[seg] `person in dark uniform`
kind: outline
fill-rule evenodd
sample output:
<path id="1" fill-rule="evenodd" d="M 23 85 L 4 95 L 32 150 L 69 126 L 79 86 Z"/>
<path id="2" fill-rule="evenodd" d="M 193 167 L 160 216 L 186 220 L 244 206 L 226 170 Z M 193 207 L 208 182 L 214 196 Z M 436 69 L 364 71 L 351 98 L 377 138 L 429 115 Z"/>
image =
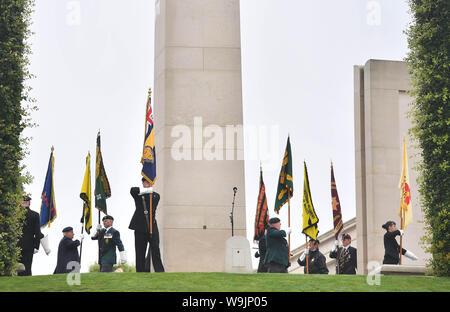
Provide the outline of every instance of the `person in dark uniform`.
<path id="1" fill-rule="evenodd" d="M 306 256 L 308 256 L 308 266 L 309 274 L 328 274 L 328 270 L 326 264 L 326 259 L 324 255 L 319 251 L 319 247 L 320 241 L 311 239 L 309 241 L 309 246 L 306 250 L 300 257 L 297 262 L 301 266 L 305 266 L 304 271 L 305 275 L 307 273 L 306 262 Z"/>
<path id="2" fill-rule="evenodd" d="M 150 272 L 150 265 L 146 266 L 146 261 L 145 257 L 147 248 L 147 244 L 149 244 L 149 251 L 155 272 L 164 272 L 164 268 L 162 263 L 159 245 L 159 232 L 156 220 L 156 209 L 160 199 L 160 195 L 152 190 L 151 185 L 145 178 L 142 178 L 142 184 L 144 189 L 142 194 L 139 187 L 132 187 L 130 193 L 135 202 L 135 211 L 129 225 L 129 229 L 134 230 L 136 259 L 136 272 Z M 152 196 L 152 235 L 150 235 L 150 196 Z"/>
<path id="3" fill-rule="evenodd" d="M 266 254 L 264 259 L 264 263 L 268 269 L 267 273 L 288 273 L 287 270 L 290 264 L 289 261 L 289 250 L 288 243 L 285 238 L 291 231 L 290 227 L 285 231 L 280 229 L 281 225 L 280 219 L 276 217 L 269 219 L 269 227 L 266 232 Z"/>
<path id="4" fill-rule="evenodd" d="M 78 251 L 78 248 L 83 240 L 84 236 L 82 234 L 79 239 L 73 240 L 74 234 L 71 226 L 64 228 L 62 232 L 64 236 L 61 240 L 58 247 L 58 251 L 57 264 L 53 274 L 60 274 L 71 273 L 74 268 L 78 274 L 79 272 L 79 266 L 80 259 Z M 72 262 L 77 262 L 79 265 L 70 264 Z"/>
<path id="5" fill-rule="evenodd" d="M 268 272 L 268 268 L 264 263 L 266 252 L 266 244 L 265 231 L 260 234 L 260 235 L 258 239 L 258 250 L 255 254 L 255 258 L 259 258 L 259 263 L 257 273 L 266 273 Z"/>
<path id="6" fill-rule="evenodd" d="M 126 257 L 126 253 L 122 242 L 120 238 L 120 232 L 112 227 L 114 219 L 112 216 L 108 215 L 103 217 L 104 228 L 97 228 L 95 235 L 90 239 L 95 240 L 101 240 L 100 247 L 100 272 L 112 272 L 113 266 L 117 262 L 116 255 L 116 246 L 119 250 L 121 264 L 125 264 L 127 261 Z"/>
<path id="7" fill-rule="evenodd" d="M 400 247 L 396 240 L 397 235 L 403 236 L 404 234 L 403 230 L 397 229 L 396 223 L 392 221 L 389 221 L 382 225 L 382 228 L 386 230 L 384 237 L 384 241 L 385 253 L 383 261 L 383 264 L 399 264 L 399 259 Z M 414 261 L 418 259 L 416 255 L 406 249 L 402 248 L 402 254 Z"/>
<path id="8" fill-rule="evenodd" d="M 342 247 L 338 247 L 339 241 L 337 240 L 335 241 L 335 245 L 333 249 L 330 253 L 330 258 L 336 258 L 336 265 L 335 263 L 336 270 L 336 274 L 356 274 L 357 264 L 357 249 L 351 246 L 351 236 L 348 234 L 344 234 L 342 237 Z"/>
<path id="9" fill-rule="evenodd" d="M 26 209 L 25 218 L 23 222 L 22 233 L 21 237 L 19 238 L 18 245 L 21 249 L 21 253 L 19 263 L 23 264 L 25 268 L 25 271 L 18 272 L 18 276 L 28 276 L 32 275 L 31 266 L 32 268 L 33 255 L 39 251 L 40 241 L 44 236 L 40 230 L 40 218 L 38 213 L 30 209 L 31 196 L 24 195 L 21 205 L 22 209 Z"/>

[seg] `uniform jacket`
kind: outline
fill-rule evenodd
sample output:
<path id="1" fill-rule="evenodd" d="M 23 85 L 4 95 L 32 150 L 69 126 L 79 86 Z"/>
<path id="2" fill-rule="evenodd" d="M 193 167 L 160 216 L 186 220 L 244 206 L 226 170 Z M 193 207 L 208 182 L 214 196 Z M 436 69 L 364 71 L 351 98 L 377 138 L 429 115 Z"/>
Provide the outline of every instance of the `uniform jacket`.
<path id="1" fill-rule="evenodd" d="M 398 234 L 399 236 L 401 231 L 397 230 L 393 232 L 391 232 L 387 231 L 384 236 L 384 241 L 385 253 L 384 257 L 383 264 L 398 264 L 399 262 L 399 257 L 400 247 L 395 238 Z M 406 249 L 402 249 L 402 255 L 406 254 Z"/>
<path id="2" fill-rule="evenodd" d="M 38 213 L 32 210 L 28 207 L 26 207 L 26 213 L 24 222 L 23 227 L 22 234 L 19 240 L 18 245 L 22 250 L 22 252 L 32 252 L 36 249 L 39 249 L 40 243 L 40 239 L 44 237 L 40 230 L 40 218 Z"/>
<path id="3" fill-rule="evenodd" d="M 345 257 L 344 254 L 344 247 L 340 247 L 336 250 L 330 252 L 330 258 L 336 258 L 336 274 L 356 274 L 357 264 L 357 251 L 355 247 L 349 246 L 347 250 Z M 343 255 L 344 257 L 343 261 L 343 265 L 344 266 L 339 269 L 338 270 L 338 266 L 341 261 L 342 260 L 340 260 Z"/>
<path id="4" fill-rule="evenodd" d="M 120 234 L 117 230 L 112 227 L 110 227 L 107 232 L 105 228 L 101 229 L 100 236 L 98 232 L 92 237 L 92 240 L 96 240 L 101 239 L 100 248 L 100 264 L 116 264 L 116 247 L 121 251 L 125 250 L 122 242 L 120 238 Z"/>
<path id="5" fill-rule="evenodd" d="M 144 209 L 142 198 L 143 197 L 138 195 L 140 191 L 139 187 L 134 187 L 130 189 L 130 193 L 133 198 L 135 202 L 135 211 L 129 225 L 129 229 L 144 233 L 148 233 L 149 231 L 149 215 L 145 216 Z M 154 191 L 152 194 L 152 219 L 153 223 L 156 223 L 156 209 L 160 199 L 160 195 Z M 146 194 L 142 196 L 144 196 L 146 205 L 147 207 L 147 211 L 149 211 L 150 199 L 150 194 Z"/>
<path id="6" fill-rule="evenodd" d="M 285 238 L 287 233 L 283 230 L 278 230 L 272 227 L 267 229 L 266 238 L 266 253 L 264 261 L 265 264 L 268 264 L 272 262 L 284 265 L 287 267 L 289 266 L 289 249 L 288 244 Z"/>
<path id="7" fill-rule="evenodd" d="M 70 273 L 73 269 L 73 267 L 69 267 L 67 270 L 67 264 L 72 261 L 80 262 L 80 260 L 78 251 L 77 247 L 80 245 L 80 241 L 78 240 L 73 241 L 71 238 L 63 237 L 59 244 L 58 250 L 57 265 L 54 271 L 54 274 L 65 273 Z"/>
<path id="8" fill-rule="evenodd" d="M 268 271 L 268 269 L 266 265 L 264 263 L 266 252 L 266 240 L 264 232 L 260 237 L 258 243 L 258 251 L 255 255 L 255 257 L 260 258 L 257 272 L 259 273 L 263 273 Z"/>
<path id="9" fill-rule="evenodd" d="M 305 266 L 304 271 L 305 275 L 306 273 L 306 258 L 308 258 L 308 264 L 309 274 L 328 274 L 328 270 L 326 264 L 326 259 L 324 255 L 320 252 L 318 248 L 316 250 L 312 251 L 310 251 L 308 256 L 302 261 L 301 262 L 299 258 L 297 263 L 301 266 Z"/>

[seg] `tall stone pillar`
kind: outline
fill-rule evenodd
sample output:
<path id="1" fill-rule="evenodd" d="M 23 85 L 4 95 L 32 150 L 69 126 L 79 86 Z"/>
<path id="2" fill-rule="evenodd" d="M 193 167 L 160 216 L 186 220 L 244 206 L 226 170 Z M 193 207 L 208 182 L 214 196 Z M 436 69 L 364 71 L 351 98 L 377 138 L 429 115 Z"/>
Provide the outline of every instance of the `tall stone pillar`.
<path id="1" fill-rule="evenodd" d="M 368 274 L 368 263 L 374 269 L 375 263 L 382 264 L 384 253 L 383 237 L 386 231 L 380 226 L 389 220 L 395 221 L 400 228 L 400 218 L 397 213 L 400 205 L 400 191 L 398 187 L 401 174 L 402 164 L 403 136 L 406 136 L 409 167 L 409 175 L 412 200 L 413 222 L 407 226 L 403 240 L 403 248 L 410 250 L 420 258 L 417 262 L 404 257 L 401 263 L 409 265 L 425 265 L 429 256 L 423 250 L 420 240 L 424 234 L 423 213 L 420 206 L 417 182 L 417 174 L 414 168 L 418 152 L 412 145 L 412 141 L 408 134 L 411 123 L 407 116 L 412 99 L 408 93 L 411 89 L 408 67 L 405 62 L 394 61 L 368 60 L 364 66 L 354 66 L 355 136 L 355 163 L 357 238 L 358 260 L 358 273 Z"/>
<path id="2" fill-rule="evenodd" d="M 157 177 L 155 189 L 161 196 L 157 217 L 161 235 L 162 256 L 166 271 L 223 271 L 225 243 L 232 233 L 230 220 L 231 206 L 233 199 L 233 186 L 238 188 L 234 209 L 234 235 L 246 236 L 244 167 L 242 126 L 243 120 L 241 77 L 240 13 L 239 0 L 156 0 L 154 100 Z"/>

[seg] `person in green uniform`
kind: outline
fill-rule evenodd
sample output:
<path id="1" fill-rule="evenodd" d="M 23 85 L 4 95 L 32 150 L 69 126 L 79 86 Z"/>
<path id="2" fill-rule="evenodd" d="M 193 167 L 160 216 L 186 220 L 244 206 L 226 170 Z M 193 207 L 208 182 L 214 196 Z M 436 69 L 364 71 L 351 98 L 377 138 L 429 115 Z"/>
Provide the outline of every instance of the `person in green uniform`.
<path id="1" fill-rule="evenodd" d="M 120 260 L 121 264 L 125 264 L 127 262 L 125 249 L 121 240 L 119 231 L 112 227 L 114 219 L 112 216 L 108 215 L 102 218 L 104 226 L 102 229 L 100 224 L 98 225 L 96 233 L 92 238 L 92 240 L 101 240 L 100 249 L 100 272 L 112 272 L 113 266 L 117 262 L 116 255 L 116 246 L 119 250 L 120 254 Z"/>
<path id="2" fill-rule="evenodd" d="M 279 218 L 274 217 L 269 220 L 269 227 L 266 234 L 266 253 L 264 261 L 268 268 L 268 273 L 288 273 L 287 269 L 290 265 L 289 260 L 289 250 L 288 243 L 285 238 L 291 231 L 290 227 L 285 231 L 280 229 L 281 227 L 281 223 Z"/>

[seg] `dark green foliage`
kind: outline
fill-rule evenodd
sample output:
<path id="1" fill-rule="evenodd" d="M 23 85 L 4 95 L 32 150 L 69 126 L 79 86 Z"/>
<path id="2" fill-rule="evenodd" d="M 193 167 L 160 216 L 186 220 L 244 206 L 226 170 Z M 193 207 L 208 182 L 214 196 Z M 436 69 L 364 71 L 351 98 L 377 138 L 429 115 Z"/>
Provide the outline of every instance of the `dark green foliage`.
<path id="1" fill-rule="evenodd" d="M 21 233 L 21 225 L 24 210 L 18 208 L 21 201 L 21 185 L 31 182 L 30 177 L 23 173 L 24 168 L 20 163 L 26 153 L 27 139 L 20 136 L 27 126 L 31 126 L 29 117 L 30 111 L 35 109 L 23 103 L 33 103 L 28 94 L 30 88 L 25 85 L 25 81 L 31 77 L 27 69 L 29 48 L 25 42 L 30 34 L 29 29 L 31 9 L 33 4 L 32 0 L 0 0 L 0 275 L 12 275 L 18 259 L 20 250 L 16 247 L 18 239 Z"/>
<path id="2" fill-rule="evenodd" d="M 419 189 L 421 197 L 421 204 L 425 213 L 426 233 L 424 240 L 427 246 L 427 251 L 432 254 L 431 266 L 435 275 L 448 277 L 450 252 L 449 247 L 450 232 L 449 223 L 450 195 L 450 108 L 449 104 L 450 68 L 450 0 L 409 0 L 413 20 L 412 24 L 407 32 L 410 51 L 407 60 L 409 64 L 412 78 L 414 102 L 412 107 L 413 125 L 411 132 L 422 152 L 421 161 L 417 166 L 420 176 L 419 181 Z"/>

